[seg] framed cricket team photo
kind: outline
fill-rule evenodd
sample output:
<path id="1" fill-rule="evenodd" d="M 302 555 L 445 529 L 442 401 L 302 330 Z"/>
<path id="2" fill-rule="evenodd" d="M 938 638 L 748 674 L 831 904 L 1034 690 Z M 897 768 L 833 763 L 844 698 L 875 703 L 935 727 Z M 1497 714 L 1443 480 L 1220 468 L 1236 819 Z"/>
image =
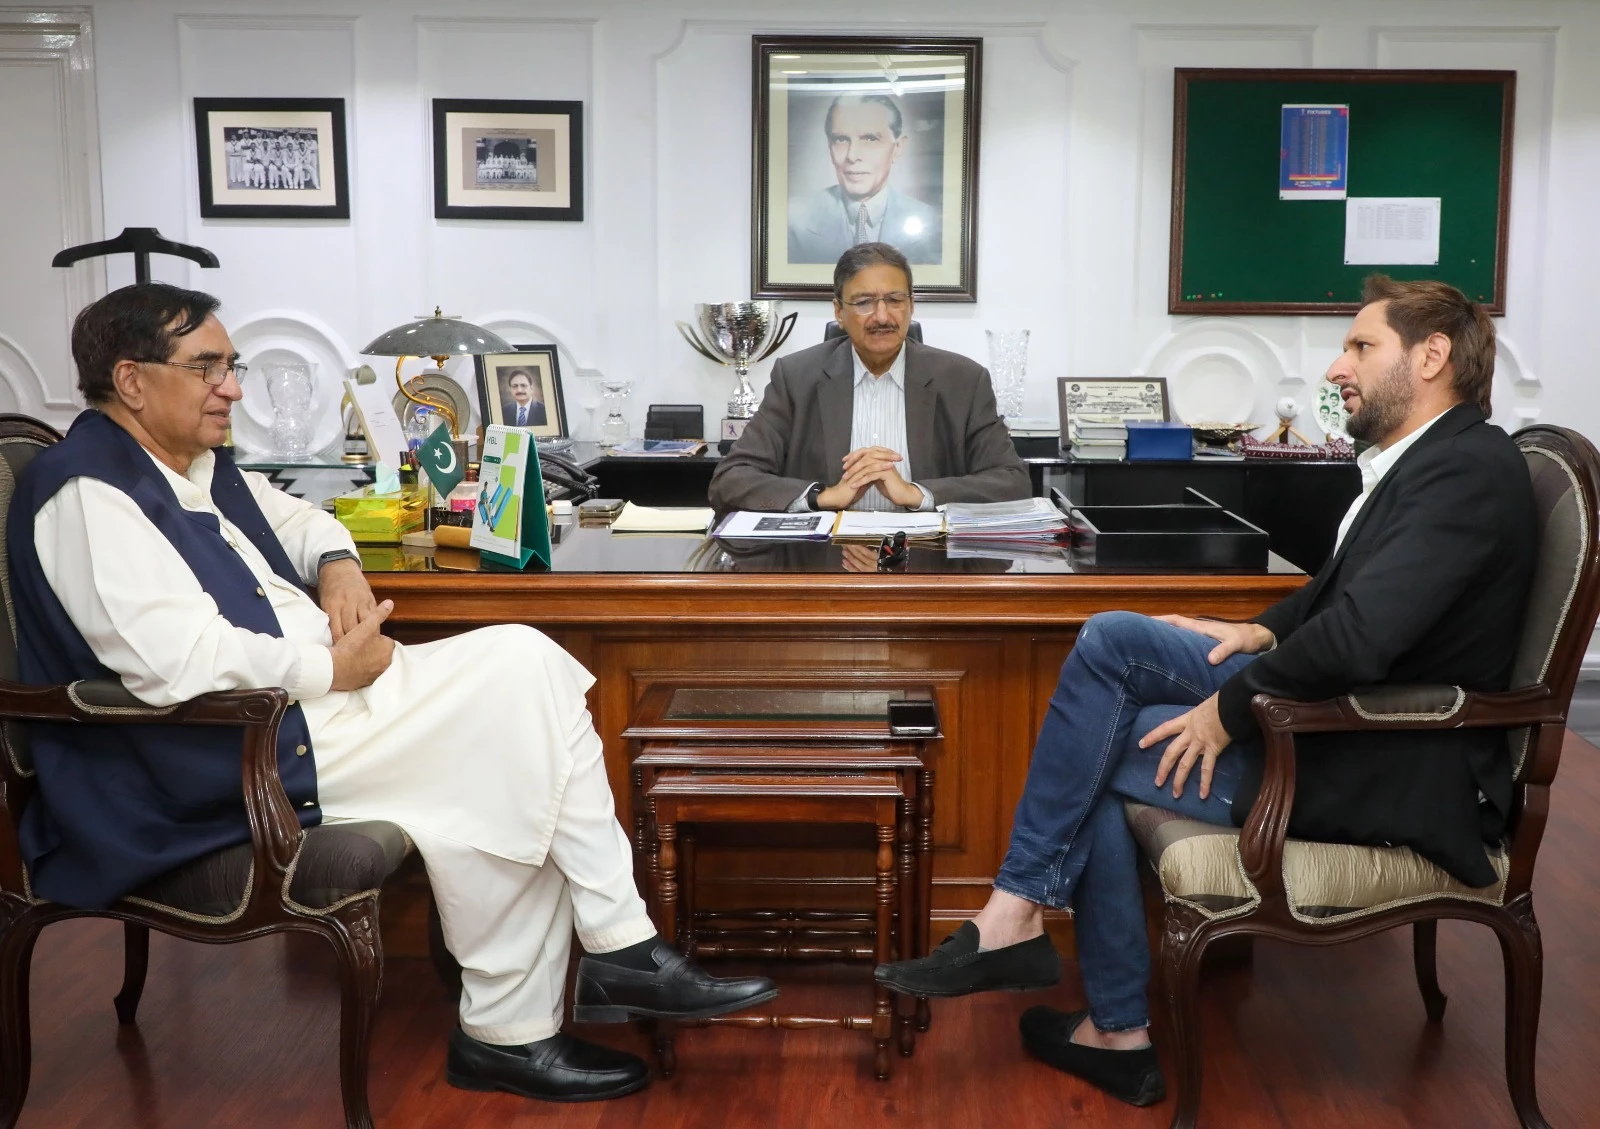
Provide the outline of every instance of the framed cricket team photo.
<path id="1" fill-rule="evenodd" d="M 568 437 L 568 426 L 560 378 L 556 347 L 549 345 L 518 345 L 514 353 L 481 355 L 475 358 L 482 423 L 527 427 L 538 438 Z"/>
<path id="2" fill-rule="evenodd" d="M 897 38 L 757 36 L 753 37 L 753 118 L 752 287 L 756 298 L 831 298 L 832 270 L 840 255 L 854 244 L 879 241 L 892 244 L 908 257 L 918 300 L 975 301 L 977 189 L 982 40 L 974 38 L 902 39 Z"/>
<path id="3" fill-rule="evenodd" d="M 195 98 L 194 109 L 201 218 L 346 219 L 350 218 L 344 100 L 337 98 Z"/>
<path id="4" fill-rule="evenodd" d="M 434 213 L 436 218 L 582 221 L 583 217 L 583 117 L 581 101 L 434 99 L 433 106 Z"/>

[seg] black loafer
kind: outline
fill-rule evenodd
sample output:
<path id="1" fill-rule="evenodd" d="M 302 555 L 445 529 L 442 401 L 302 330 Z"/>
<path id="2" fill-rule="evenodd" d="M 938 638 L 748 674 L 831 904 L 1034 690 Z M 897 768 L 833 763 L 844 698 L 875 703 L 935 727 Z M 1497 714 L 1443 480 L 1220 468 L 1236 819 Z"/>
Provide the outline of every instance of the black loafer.
<path id="1" fill-rule="evenodd" d="M 504 1091 L 534 1099 L 556 1102 L 596 1101 L 619 1097 L 643 1089 L 650 1081 L 649 1067 L 639 1057 L 559 1032 L 544 1040 L 515 1047 L 483 1043 L 456 1029 L 449 1038 L 446 1079 L 454 1087 L 475 1091 Z"/>
<path id="2" fill-rule="evenodd" d="M 622 967 L 587 955 L 580 960 L 576 980 L 573 1017 L 576 1022 L 619 1023 L 634 1017 L 673 1019 L 698 1019 L 743 1010 L 776 998 L 778 990 L 773 980 L 762 977 L 719 978 L 711 976 L 666 944 L 660 943 L 650 952 L 657 968 L 648 972 Z"/>
<path id="3" fill-rule="evenodd" d="M 1056 1069 L 1079 1078 L 1134 1106 L 1148 1106 L 1162 1101 L 1167 1092 L 1155 1047 L 1151 1046 L 1130 1050 L 1111 1050 L 1072 1043 L 1072 1035 L 1088 1014 L 1087 1009 L 1068 1014 L 1047 1006 L 1037 1006 L 1024 1011 L 1019 1024 L 1024 1044 L 1029 1053 Z"/>
<path id="4" fill-rule="evenodd" d="M 1047 934 L 999 949 L 979 951 L 979 931 L 971 921 L 965 922 L 927 957 L 879 965 L 875 971 L 875 981 L 897 992 L 918 996 L 945 998 L 996 990 L 1023 991 L 1053 987 L 1060 981 L 1060 958 Z"/>

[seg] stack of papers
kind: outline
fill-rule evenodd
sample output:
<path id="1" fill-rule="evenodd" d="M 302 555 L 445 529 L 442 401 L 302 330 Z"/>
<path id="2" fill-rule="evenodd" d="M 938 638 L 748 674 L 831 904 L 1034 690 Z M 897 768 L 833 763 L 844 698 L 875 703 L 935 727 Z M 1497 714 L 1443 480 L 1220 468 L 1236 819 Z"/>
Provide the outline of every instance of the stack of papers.
<path id="1" fill-rule="evenodd" d="M 625 504 L 619 516 L 610 525 L 612 532 L 659 533 L 705 533 L 714 517 L 714 511 L 710 508 L 654 508 L 637 506 L 630 502 Z"/>
<path id="2" fill-rule="evenodd" d="M 613 455 L 659 457 L 686 457 L 696 455 L 705 449 L 706 444 L 702 441 L 685 439 L 679 440 L 630 438 L 621 443 L 609 448 L 609 453 Z"/>
<path id="3" fill-rule="evenodd" d="M 945 515 L 937 511 L 844 511 L 839 513 L 833 529 L 833 537 L 840 539 L 877 540 L 903 531 L 909 539 L 928 539 L 940 537 L 945 531 Z"/>
<path id="4" fill-rule="evenodd" d="M 943 507 L 948 534 L 953 539 L 1033 538 L 1047 540 L 1065 533 L 1068 527 L 1066 518 L 1048 499 L 1036 497 L 1017 501 L 995 503 L 947 504 Z"/>
<path id="5" fill-rule="evenodd" d="M 777 513 L 746 511 L 737 511 L 727 514 L 713 534 L 719 538 L 734 538 L 800 540 L 828 540 L 838 515 L 833 511 L 810 511 L 795 513 Z"/>

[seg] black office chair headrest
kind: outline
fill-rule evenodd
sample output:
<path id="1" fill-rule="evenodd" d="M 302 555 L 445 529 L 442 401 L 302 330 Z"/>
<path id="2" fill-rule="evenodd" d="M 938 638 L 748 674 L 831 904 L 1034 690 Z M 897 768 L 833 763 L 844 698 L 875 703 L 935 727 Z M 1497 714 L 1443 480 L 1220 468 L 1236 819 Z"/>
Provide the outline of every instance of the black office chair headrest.
<path id="1" fill-rule="evenodd" d="M 826 323 L 823 339 L 825 341 L 846 335 L 844 330 L 837 321 L 831 320 Z M 920 322 L 912 320 L 909 325 L 907 336 L 919 343 L 923 343 L 923 337 Z"/>

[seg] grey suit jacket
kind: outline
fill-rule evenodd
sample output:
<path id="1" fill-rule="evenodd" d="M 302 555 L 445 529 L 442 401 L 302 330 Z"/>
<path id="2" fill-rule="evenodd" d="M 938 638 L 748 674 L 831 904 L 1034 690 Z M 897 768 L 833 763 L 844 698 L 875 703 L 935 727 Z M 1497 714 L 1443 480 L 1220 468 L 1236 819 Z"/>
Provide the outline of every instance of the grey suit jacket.
<path id="1" fill-rule="evenodd" d="M 835 264 L 842 254 L 854 244 L 854 230 L 842 201 L 842 190 L 837 185 L 790 202 L 789 225 L 789 262 Z M 943 245 L 940 213 L 925 202 L 898 192 L 891 186 L 887 186 L 880 238 L 904 253 L 911 264 L 937 265 L 942 262 Z"/>
<path id="2" fill-rule="evenodd" d="M 784 511 L 812 482 L 834 483 L 841 477 L 843 457 L 850 451 L 854 393 L 853 345 L 847 337 L 834 339 L 777 360 L 760 409 L 713 475 L 708 493 L 716 510 Z M 931 492 L 935 503 L 1019 500 L 1031 495 L 1029 475 L 999 414 L 987 371 L 969 358 L 906 340 L 905 373 L 907 454 L 915 481 Z"/>

